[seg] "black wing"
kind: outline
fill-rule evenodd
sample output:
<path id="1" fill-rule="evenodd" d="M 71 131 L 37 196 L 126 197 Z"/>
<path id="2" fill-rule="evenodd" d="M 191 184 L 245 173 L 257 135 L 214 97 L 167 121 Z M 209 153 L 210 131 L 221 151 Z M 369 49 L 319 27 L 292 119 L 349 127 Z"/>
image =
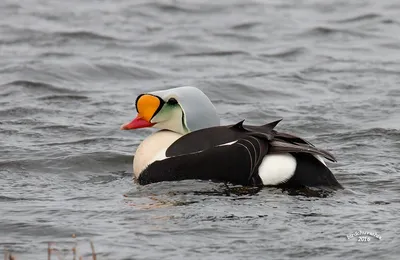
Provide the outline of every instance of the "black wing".
<path id="1" fill-rule="evenodd" d="M 282 119 L 260 126 L 244 126 L 242 121 L 234 125 L 213 127 L 192 132 L 189 134 L 185 135 L 177 140 L 167 149 L 166 154 L 167 157 L 176 156 L 201 151 L 244 138 L 248 135 L 252 135 L 267 139 L 268 140 L 272 140 L 275 132 L 273 129 Z"/>
<path id="2" fill-rule="evenodd" d="M 306 153 L 323 156 L 325 158 L 336 163 L 335 157 L 327 151 L 317 148 L 309 142 L 304 139 L 294 135 L 278 132 L 272 129 L 283 119 L 280 119 L 260 126 L 249 126 L 243 125 L 243 121 L 231 126 L 225 126 L 213 127 L 192 132 L 176 140 L 166 151 L 166 156 L 169 157 L 202 151 L 224 144 L 235 141 L 250 135 L 253 136 L 270 141 L 271 146 L 270 153 Z"/>
<path id="3" fill-rule="evenodd" d="M 275 140 L 271 142 L 271 147 L 270 152 L 273 153 L 306 153 L 310 154 L 323 156 L 325 158 L 333 162 L 337 162 L 334 156 L 330 153 L 324 150 L 315 147 L 311 144 L 301 144 L 291 143 Z"/>

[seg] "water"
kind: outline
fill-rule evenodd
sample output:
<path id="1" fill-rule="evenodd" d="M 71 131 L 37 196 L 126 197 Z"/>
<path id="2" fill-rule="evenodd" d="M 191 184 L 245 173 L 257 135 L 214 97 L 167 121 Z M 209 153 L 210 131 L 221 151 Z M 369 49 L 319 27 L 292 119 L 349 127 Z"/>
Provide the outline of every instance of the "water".
<path id="1" fill-rule="evenodd" d="M 399 194 L 400 112 L 400 5 L 395 1 L 294 1 L 123 1 L 100 0 L 78 1 L 34 0 L 18 1 L 7 0 L 0 3 L 0 199 L 0 245 L 14 252 L 18 259 L 47 259 L 47 242 L 55 242 L 58 248 L 72 248 L 75 234 L 80 253 L 88 257 L 91 253 L 89 240 L 93 241 L 99 259 L 377 259 L 396 259 L 399 254 L 400 204 Z M 284 117 L 278 129 L 302 136 L 337 156 L 338 163 L 330 165 L 337 179 L 345 186 L 345 190 L 323 195 L 311 195 L 270 188 L 252 192 L 229 188 L 221 184 L 191 181 L 157 184 L 141 187 L 132 182 L 132 153 L 151 130 L 120 131 L 119 126 L 135 117 L 133 103 L 141 92 L 192 84 L 202 89 L 213 100 L 224 125 L 246 119 L 248 123 L 258 124 Z M 346 236 L 360 230 L 377 233 L 382 239 L 371 238 L 370 242 L 359 242 Z"/>

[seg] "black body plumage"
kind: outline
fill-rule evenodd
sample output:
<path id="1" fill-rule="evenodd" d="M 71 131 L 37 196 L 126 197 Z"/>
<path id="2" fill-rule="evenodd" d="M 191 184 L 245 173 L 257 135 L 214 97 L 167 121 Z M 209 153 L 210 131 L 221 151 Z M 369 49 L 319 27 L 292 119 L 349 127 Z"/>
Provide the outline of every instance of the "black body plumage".
<path id="1" fill-rule="evenodd" d="M 295 158 L 297 163 L 295 171 L 292 177 L 279 184 L 279 186 L 290 187 L 304 187 L 327 186 L 337 188 L 341 187 L 331 171 L 313 155 L 319 155 L 331 161 L 336 161 L 334 157 L 326 151 L 317 148 L 302 138 L 292 135 L 275 131 L 275 126 L 282 120 L 278 120 L 261 126 L 245 126 L 242 121 L 234 125 L 213 127 L 195 131 L 183 136 L 173 143 L 166 151 L 166 159 L 153 162 L 139 175 L 138 182 L 143 185 L 163 181 L 175 181 L 188 179 L 211 180 L 247 186 L 260 186 L 264 185 L 258 173 L 258 169 L 263 158 L 269 154 L 276 154 L 289 153 Z"/>

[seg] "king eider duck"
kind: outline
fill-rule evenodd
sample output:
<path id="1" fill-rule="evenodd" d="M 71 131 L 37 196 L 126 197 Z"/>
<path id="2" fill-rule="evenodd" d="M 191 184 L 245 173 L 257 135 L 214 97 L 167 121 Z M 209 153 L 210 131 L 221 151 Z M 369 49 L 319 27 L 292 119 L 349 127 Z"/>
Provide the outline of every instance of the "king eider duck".
<path id="1" fill-rule="evenodd" d="M 148 137 L 138 146 L 133 162 L 133 170 L 134 176 L 138 183 L 142 185 L 166 181 L 176 181 L 189 179 L 208 180 L 246 186 L 275 186 L 299 188 L 304 187 L 316 187 L 320 186 L 336 188 L 342 188 L 322 158 L 335 162 L 335 157 L 328 152 L 318 148 L 302 138 L 290 134 L 278 132 L 274 129 L 280 120 L 257 126 L 244 125 L 242 121 L 234 125 L 220 126 L 220 120 L 214 106 L 208 97 L 200 90 L 194 87 L 185 86 L 171 89 L 141 94 L 136 98 L 135 104 L 138 115 L 134 120 L 121 126 L 122 130 L 128 130 L 149 127 L 161 129 Z"/>

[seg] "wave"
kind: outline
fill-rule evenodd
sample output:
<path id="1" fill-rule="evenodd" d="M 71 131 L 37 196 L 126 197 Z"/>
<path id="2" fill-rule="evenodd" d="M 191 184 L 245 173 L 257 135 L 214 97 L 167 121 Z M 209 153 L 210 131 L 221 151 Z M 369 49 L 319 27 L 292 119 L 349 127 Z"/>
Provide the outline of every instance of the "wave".
<path id="1" fill-rule="evenodd" d="M 124 78 L 147 79 L 152 79 L 159 78 L 163 75 L 161 73 L 154 70 L 139 66 L 128 65 L 124 65 L 116 63 L 112 63 L 106 62 L 108 63 L 99 63 L 95 64 L 95 67 L 99 69 L 109 77 L 111 75 L 115 77 L 122 78 L 120 77 Z"/>
<path id="2" fill-rule="evenodd" d="M 334 22 L 339 23 L 349 23 L 362 21 L 369 20 L 373 20 L 377 18 L 381 17 L 381 15 L 374 13 L 366 13 L 368 14 L 356 15 L 356 16 L 344 19 L 337 20 Z"/>
<path id="3" fill-rule="evenodd" d="M 53 34 L 58 35 L 60 35 L 59 36 L 68 38 L 84 40 L 109 40 L 111 41 L 116 40 L 120 40 L 111 36 L 105 35 L 98 33 L 87 31 L 73 31 L 71 32 L 57 32 Z"/>
<path id="4" fill-rule="evenodd" d="M 342 34 L 361 38 L 366 38 L 377 37 L 373 34 L 368 34 L 363 32 L 347 29 L 334 28 L 325 26 L 316 26 L 318 27 L 311 28 L 300 34 L 300 36 L 308 36 L 306 37 L 313 36 L 326 36 L 338 34 Z"/>
<path id="5" fill-rule="evenodd" d="M 222 11 L 223 7 L 225 6 L 215 4 L 209 5 L 211 4 L 189 4 L 175 3 L 177 4 L 171 3 L 163 3 L 157 2 L 159 3 L 150 3 L 142 4 L 142 6 L 145 6 L 164 13 L 176 14 L 180 13 L 185 14 L 210 14 L 210 13 Z"/>
<path id="6" fill-rule="evenodd" d="M 0 202 L 14 202 L 24 200 L 33 200 L 37 201 L 38 200 L 42 200 L 40 199 L 36 199 L 38 198 L 32 199 L 24 198 L 20 197 L 20 198 L 5 196 L 1 196 L 0 194 Z"/>
<path id="7" fill-rule="evenodd" d="M 225 104 L 238 104 L 238 102 L 252 106 L 254 105 L 254 101 L 259 102 L 264 102 L 260 97 L 265 97 L 264 101 L 273 98 L 281 97 L 286 99 L 296 97 L 295 93 L 284 90 L 280 90 L 263 86 L 257 86 L 248 84 L 243 81 L 221 80 L 213 80 L 212 82 L 208 82 L 207 92 L 209 92 L 214 101 L 214 97 L 218 97 L 218 100 Z"/>
<path id="8" fill-rule="evenodd" d="M 236 30 L 248 30 L 260 25 L 262 24 L 259 22 L 245 22 L 243 23 L 242 23 L 232 26 L 231 29 Z"/>
<path id="9" fill-rule="evenodd" d="M 69 145 L 84 144 L 84 145 L 96 143 L 105 143 L 113 141 L 118 141 L 122 140 L 121 138 L 111 137 L 100 137 L 96 138 L 87 138 L 71 141 L 56 142 L 50 143 L 41 144 L 41 146 L 58 146 Z"/>
<path id="10" fill-rule="evenodd" d="M 72 233 L 73 235 L 76 231 L 75 228 L 66 226 L 62 227 L 56 223 L 53 225 L 51 225 L 51 221 L 48 220 L 49 224 L 39 223 L 33 220 L 20 222 L 16 220 L 3 220 L 0 226 L 0 233 L 9 235 L 14 234 L 18 236 L 29 236 L 34 237 L 38 240 L 38 237 L 48 237 L 49 234 L 57 234 L 57 237 L 70 238 Z M 95 233 L 87 232 L 83 229 L 79 231 L 81 236 L 85 235 L 90 236 L 96 235 Z M 55 216 L 65 214 L 64 210 L 55 210 L 51 213 L 55 215 Z M 83 213 L 86 211 L 82 209 L 81 212 Z M 33 213 L 37 215 L 37 212 Z"/>
<path id="11" fill-rule="evenodd" d="M 252 42 L 259 42 L 264 40 L 261 37 L 253 35 L 240 34 L 236 32 L 232 33 L 233 32 L 224 32 L 222 33 L 218 32 L 220 33 L 213 33 L 214 36 L 225 38 L 227 40 L 236 40 Z"/>
<path id="12" fill-rule="evenodd" d="M 41 58 L 40 59 L 52 57 L 53 58 L 64 58 L 73 57 L 76 55 L 72 53 L 58 52 L 45 52 L 40 54 L 39 53 L 38 58 Z"/>
<path id="13" fill-rule="evenodd" d="M 162 41 L 163 42 L 159 42 L 151 44 L 145 47 L 148 50 L 152 52 L 167 53 L 169 53 L 182 50 L 183 48 L 180 44 L 172 42 L 168 42 Z"/>
<path id="14" fill-rule="evenodd" d="M 400 140 L 400 130 L 396 129 L 378 128 L 368 128 L 370 129 L 365 129 L 354 131 L 348 131 L 336 133 L 332 133 L 328 135 L 318 135 L 321 136 L 326 136 L 333 139 L 337 140 L 339 143 L 351 141 L 357 141 L 361 139 L 364 142 L 369 142 L 369 140 L 375 140 L 378 138 L 386 138 L 394 140 L 392 141 L 396 141 Z"/>
<path id="15" fill-rule="evenodd" d="M 47 109 L 35 107 L 14 107 L 12 108 L 11 108 L 0 110 L 0 116 L 2 116 L 5 118 L 10 118 L 8 117 L 15 118 L 19 118 L 27 116 L 34 116 L 41 113 L 44 114 L 50 114 L 60 112 L 53 109 Z"/>
<path id="16" fill-rule="evenodd" d="M 83 100 L 88 100 L 90 99 L 86 96 L 78 95 L 46 95 L 48 96 L 43 96 L 38 98 L 38 100 L 46 100 L 63 101 L 78 100 L 82 101 Z"/>
<path id="17" fill-rule="evenodd" d="M 74 91 L 54 86 L 54 85 L 42 82 L 25 80 L 18 80 L 10 82 L 0 85 L 0 89 L 8 87 L 16 86 L 21 87 L 26 90 L 30 90 L 35 91 L 36 94 L 39 91 L 46 92 L 67 93 L 73 93 Z"/>
<path id="18" fill-rule="evenodd" d="M 36 152 L 36 158 L 29 157 L 29 154 L 21 156 L 28 158 L 10 159 L 4 159 L 0 160 L 0 167 L 15 172 L 25 172 L 28 168 L 30 173 L 36 172 L 41 174 L 45 173 L 56 174 L 67 174 L 67 177 L 73 178 L 74 172 L 82 174 L 88 173 L 97 175 L 115 173 L 120 176 L 129 175 L 132 173 L 132 162 L 134 156 L 117 152 L 107 152 L 109 151 L 99 152 L 88 151 L 86 152 L 75 152 L 74 154 L 64 155 L 59 155 L 68 152 L 61 149 L 57 149 L 53 146 L 42 146 L 41 152 L 52 152 L 53 154 L 45 157 L 41 156 Z"/>
<path id="19" fill-rule="evenodd" d="M 296 48 L 292 48 L 274 53 L 266 54 L 262 54 L 259 56 L 265 57 L 278 58 L 282 58 L 295 57 L 306 53 L 307 49 L 303 47 L 294 47 Z"/>
<path id="20" fill-rule="evenodd" d="M 173 55 L 176 57 L 203 57 L 210 56 L 221 57 L 225 56 L 244 55 L 249 55 L 249 53 L 242 51 L 210 51 L 212 52 L 207 52 L 189 53 Z"/>

